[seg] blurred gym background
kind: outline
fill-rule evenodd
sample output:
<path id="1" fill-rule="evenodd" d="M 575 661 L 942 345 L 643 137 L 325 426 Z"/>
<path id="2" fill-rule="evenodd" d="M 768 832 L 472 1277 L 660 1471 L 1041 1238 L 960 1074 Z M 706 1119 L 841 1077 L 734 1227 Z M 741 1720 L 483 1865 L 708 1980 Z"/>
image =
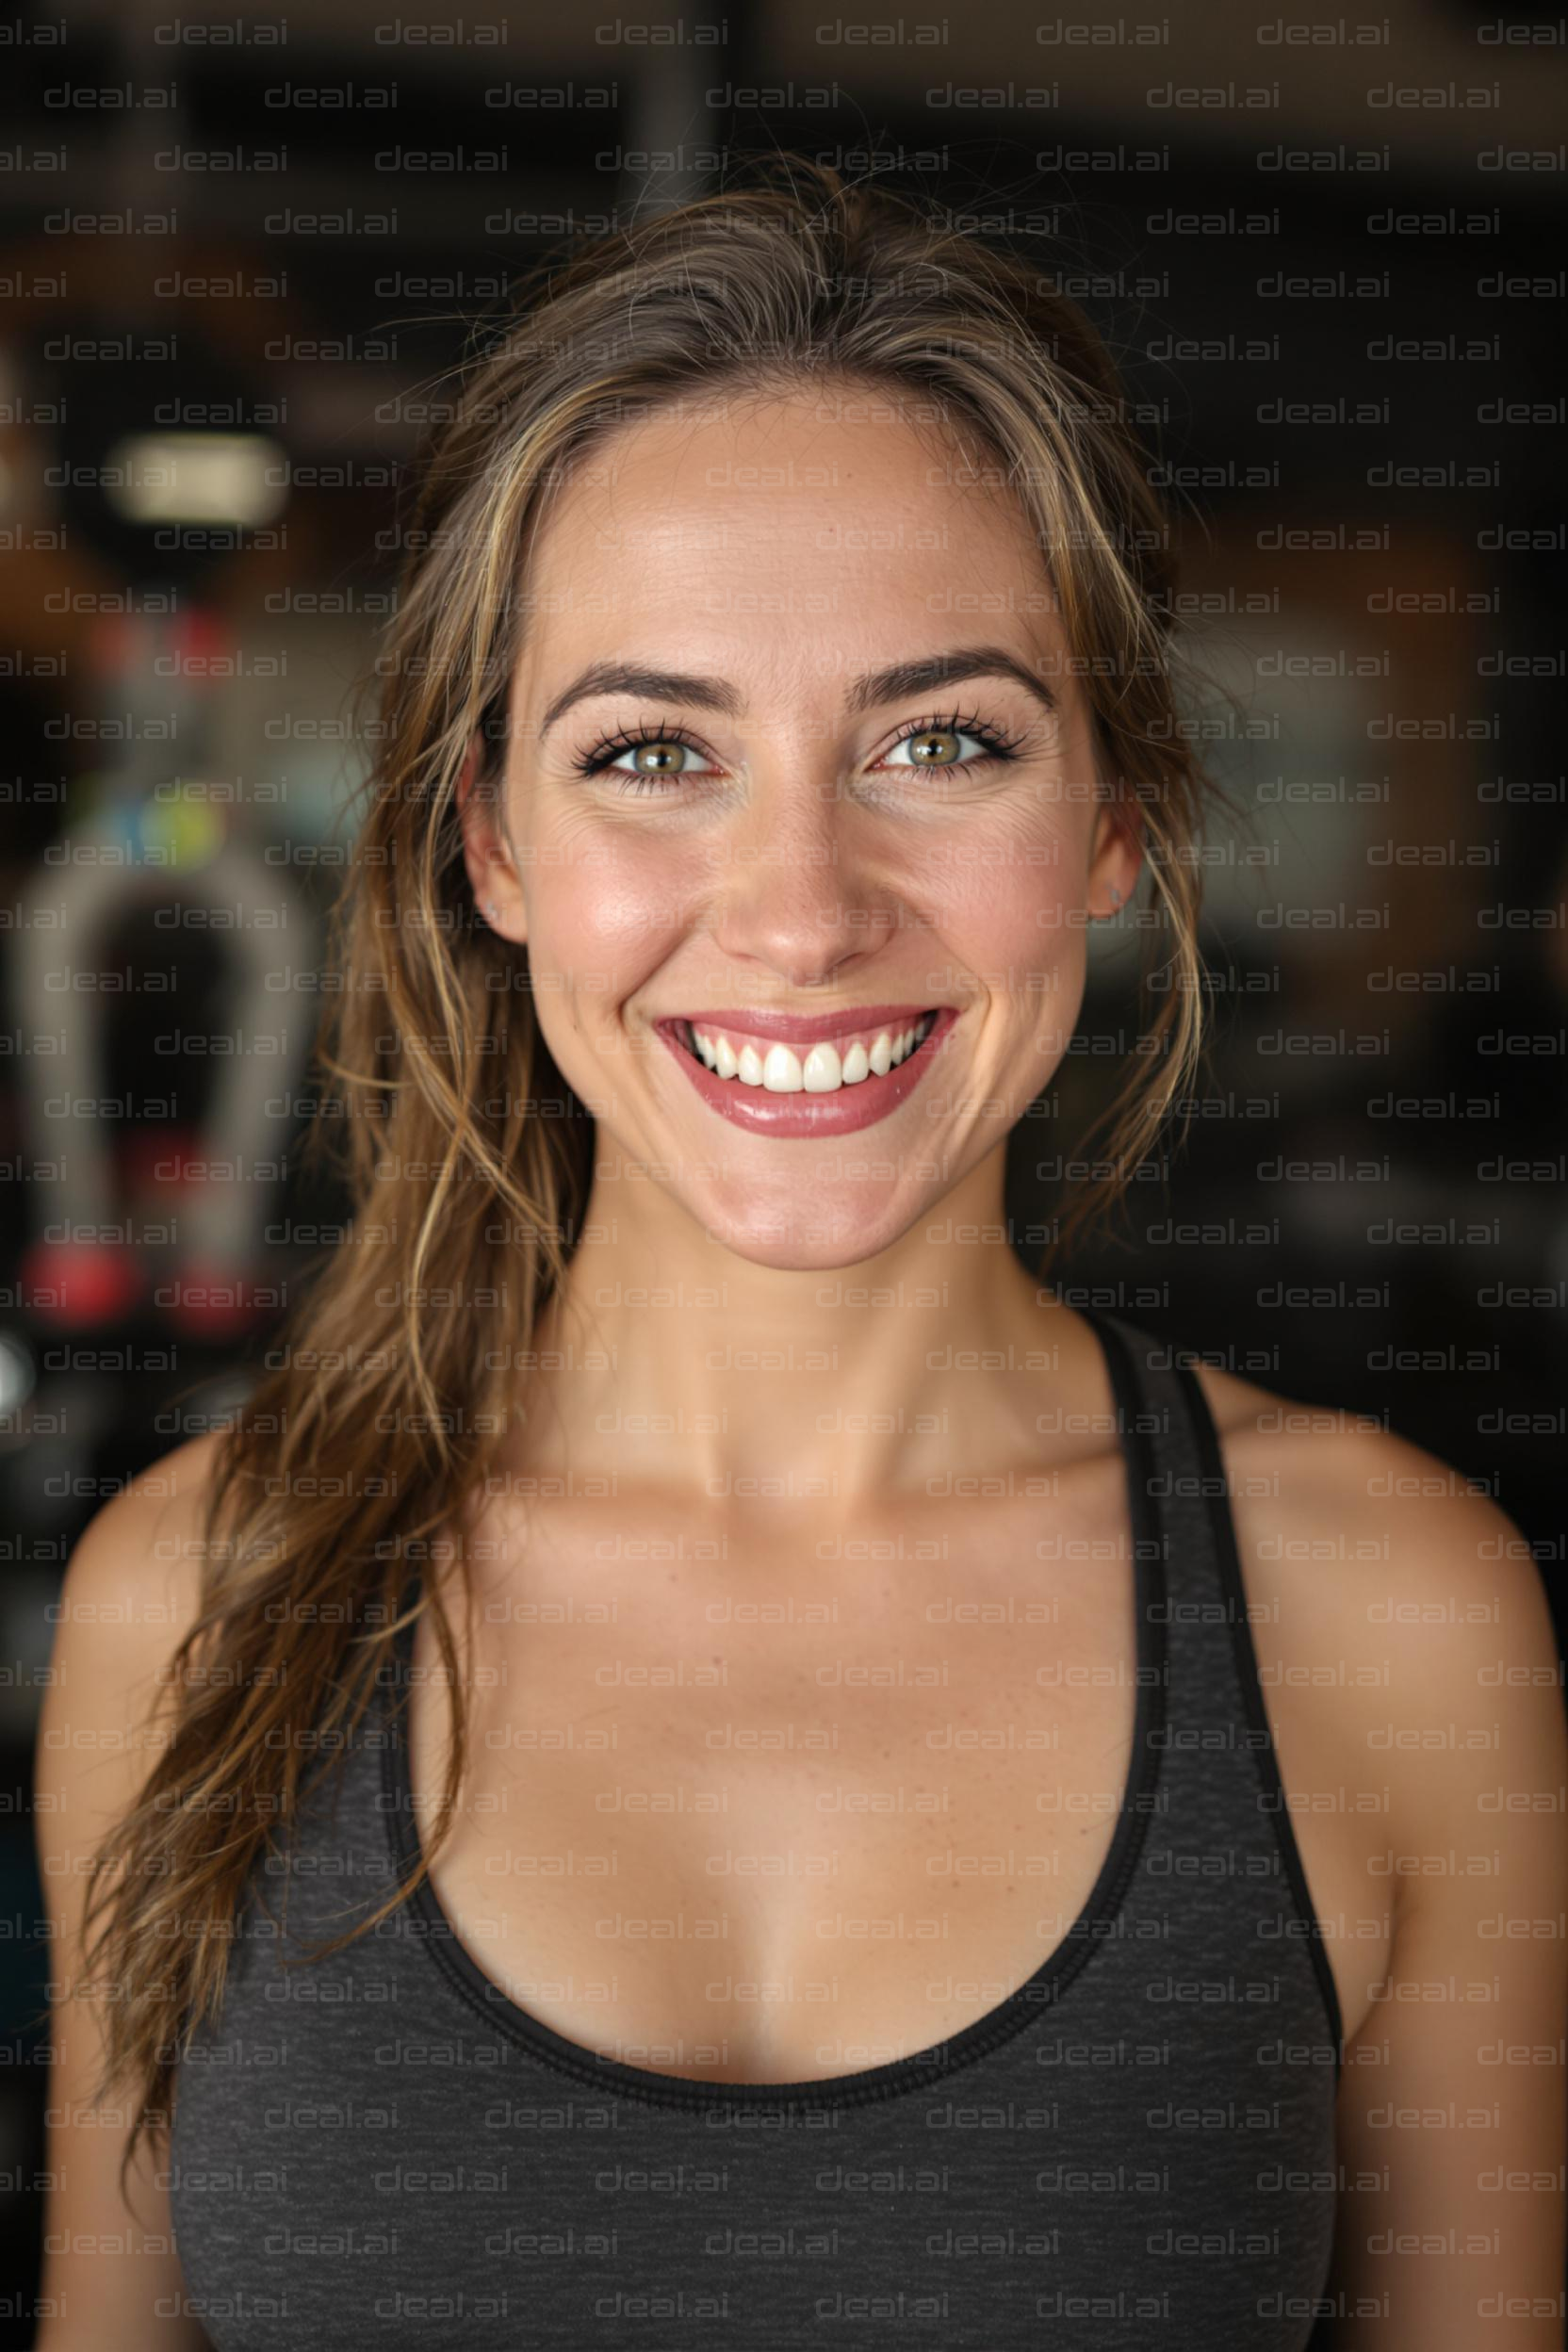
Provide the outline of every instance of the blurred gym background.
<path id="1" fill-rule="evenodd" d="M 48 1976 L 26 1789 L 60 1576 L 84 1523 L 123 1479 L 233 1408 L 296 1284 L 332 1244 L 343 1204 L 298 1165 L 311 1098 L 323 910 L 343 869 L 345 799 L 362 766 L 347 698 L 391 606 L 401 468 L 471 326 L 546 247 L 716 184 L 742 155 L 784 146 L 927 193 L 980 232 L 1023 232 L 1108 335 L 1170 489 L 1184 551 L 1186 631 L 1203 687 L 1189 722 L 1239 810 L 1205 849 L 1214 1046 L 1179 1149 L 1067 1283 L 1298 1399 L 1375 1413 L 1492 1491 L 1528 1538 L 1561 1616 L 1568 1278 L 1568 964 L 1562 713 L 1563 401 L 1564 23 L 1554 11 L 1387 0 L 1375 18 L 1017 7 L 837 16 L 835 0 L 669 8 L 397 14 L 393 0 L 225 18 L 122 0 L 0 24 L 10 104 L 0 163 L 0 667 L 6 700 L 0 955 L 0 1740 L 9 1797 L 0 1822 L 0 2341 L 30 2344 L 43 2141 L 39 2009 Z M 1065 1163 L 1113 1090 L 1136 1026 L 1134 940 L 1104 931 L 1074 1053 L 1015 1140 L 1011 1199 L 1021 1250 L 1044 1239 Z"/>

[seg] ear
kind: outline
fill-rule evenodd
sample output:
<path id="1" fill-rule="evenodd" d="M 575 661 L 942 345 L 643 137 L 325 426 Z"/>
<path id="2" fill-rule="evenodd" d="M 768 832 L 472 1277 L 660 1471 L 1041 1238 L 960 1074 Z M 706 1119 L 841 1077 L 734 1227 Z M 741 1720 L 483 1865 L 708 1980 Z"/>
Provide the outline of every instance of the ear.
<path id="1" fill-rule="evenodd" d="M 483 745 L 477 730 L 467 751 L 455 789 L 464 838 L 464 862 L 480 913 L 494 931 L 519 945 L 526 942 L 526 906 L 514 861 L 498 822 L 498 799 L 477 788 Z"/>
<path id="2" fill-rule="evenodd" d="M 1127 812 L 1119 802 L 1106 798 L 1096 814 L 1086 894 L 1087 912 L 1093 919 L 1108 919 L 1129 903 L 1145 858 L 1142 846 L 1127 819 Z"/>

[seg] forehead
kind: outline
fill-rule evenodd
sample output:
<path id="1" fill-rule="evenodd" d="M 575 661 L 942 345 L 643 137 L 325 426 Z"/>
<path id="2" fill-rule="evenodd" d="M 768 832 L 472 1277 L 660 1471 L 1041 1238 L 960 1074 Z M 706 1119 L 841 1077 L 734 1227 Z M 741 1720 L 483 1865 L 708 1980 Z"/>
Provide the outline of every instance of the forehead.
<path id="1" fill-rule="evenodd" d="M 1036 653 L 1060 647 L 1054 595 L 1031 519 L 996 479 L 997 464 L 972 435 L 949 432 L 910 395 L 845 390 L 710 393 L 619 428 L 597 443 L 555 493 L 535 534 L 527 581 L 531 616 L 523 666 L 536 677 L 592 653 L 701 645 L 732 667 L 849 670 L 976 633 Z"/>

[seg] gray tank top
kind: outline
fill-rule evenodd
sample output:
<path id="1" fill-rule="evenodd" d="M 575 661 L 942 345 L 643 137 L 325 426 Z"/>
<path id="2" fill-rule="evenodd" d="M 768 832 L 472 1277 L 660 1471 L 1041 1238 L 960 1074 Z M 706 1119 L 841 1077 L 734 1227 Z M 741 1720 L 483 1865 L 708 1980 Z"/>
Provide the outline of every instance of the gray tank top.
<path id="1" fill-rule="evenodd" d="M 903 2061 L 803 2084 L 706 2083 L 601 2058 L 547 2028 L 501 1993 L 450 1931 L 428 1883 L 346 1952 L 302 1967 L 302 1956 L 380 1902 L 418 1852 L 400 1718 L 412 1635 L 338 1768 L 309 1795 L 261 1903 L 246 1895 L 222 2014 L 188 2038 L 177 2068 L 169 2194 L 188 2309 L 220 2352 L 466 2346 L 477 2352 L 798 2352 L 798 2347 L 1096 2347 L 1098 2352 L 1301 2352 L 1329 2312 L 1342 2021 L 1267 1729 L 1215 1425 L 1189 1364 L 1123 1318 L 1092 1314 L 1116 1390 L 1135 1540 L 1137 1728 L 1121 1807 L 1102 1871 L 1071 1930 L 1030 1979 L 976 2023 Z"/>

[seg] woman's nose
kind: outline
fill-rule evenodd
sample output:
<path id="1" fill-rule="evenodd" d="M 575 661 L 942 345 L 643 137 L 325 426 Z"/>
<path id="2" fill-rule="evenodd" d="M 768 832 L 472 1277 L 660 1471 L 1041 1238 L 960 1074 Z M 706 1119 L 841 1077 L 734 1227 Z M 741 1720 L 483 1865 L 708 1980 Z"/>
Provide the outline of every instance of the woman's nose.
<path id="1" fill-rule="evenodd" d="M 771 760 L 753 769 L 751 792 L 724 836 L 712 928 L 717 945 L 735 959 L 754 961 L 786 976 L 792 986 L 809 987 L 828 978 L 851 955 L 873 952 L 898 923 L 897 899 L 885 860 L 876 854 L 871 820 L 843 790 L 841 779 L 807 751 L 789 764 Z"/>

